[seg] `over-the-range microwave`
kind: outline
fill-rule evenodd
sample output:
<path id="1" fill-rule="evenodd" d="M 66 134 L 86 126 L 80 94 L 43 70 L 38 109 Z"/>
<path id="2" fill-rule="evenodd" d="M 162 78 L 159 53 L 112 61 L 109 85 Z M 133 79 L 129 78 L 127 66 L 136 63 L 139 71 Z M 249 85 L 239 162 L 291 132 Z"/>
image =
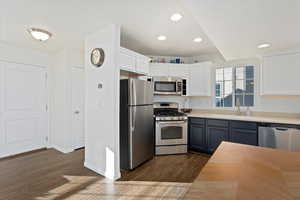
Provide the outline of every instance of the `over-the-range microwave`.
<path id="1" fill-rule="evenodd" d="M 177 77 L 153 77 L 152 82 L 153 80 L 154 88 L 154 95 L 169 95 L 186 96 L 187 89 L 186 86 L 186 79 L 184 79 Z"/>

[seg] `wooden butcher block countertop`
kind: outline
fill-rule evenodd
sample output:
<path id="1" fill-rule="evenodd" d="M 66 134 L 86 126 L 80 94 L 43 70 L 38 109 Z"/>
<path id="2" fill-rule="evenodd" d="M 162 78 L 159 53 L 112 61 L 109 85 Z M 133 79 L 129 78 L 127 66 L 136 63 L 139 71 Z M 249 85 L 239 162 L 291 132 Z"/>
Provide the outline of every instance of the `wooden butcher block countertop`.
<path id="1" fill-rule="evenodd" d="M 273 149 L 223 142 L 208 162 L 188 191 L 184 199 L 189 200 L 275 200 L 291 200 L 300 199 L 300 152 L 289 152 Z"/>

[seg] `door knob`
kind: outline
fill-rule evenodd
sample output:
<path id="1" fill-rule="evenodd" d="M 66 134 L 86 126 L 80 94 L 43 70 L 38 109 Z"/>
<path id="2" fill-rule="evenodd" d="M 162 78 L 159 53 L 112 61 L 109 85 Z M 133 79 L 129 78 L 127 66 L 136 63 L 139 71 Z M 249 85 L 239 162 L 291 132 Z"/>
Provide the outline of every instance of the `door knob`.
<path id="1" fill-rule="evenodd" d="M 79 114 L 81 112 L 77 110 L 77 111 L 74 112 L 74 114 Z"/>

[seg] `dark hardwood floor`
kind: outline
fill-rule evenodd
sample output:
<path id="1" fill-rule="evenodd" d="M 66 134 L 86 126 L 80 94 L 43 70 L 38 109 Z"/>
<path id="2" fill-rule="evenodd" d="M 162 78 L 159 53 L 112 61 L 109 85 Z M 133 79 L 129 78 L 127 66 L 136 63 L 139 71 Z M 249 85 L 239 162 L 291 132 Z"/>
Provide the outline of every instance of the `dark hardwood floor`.
<path id="1" fill-rule="evenodd" d="M 91 171 L 83 167 L 84 150 L 82 150 L 73 152 L 69 154 L 64 154 L 52 149 L 50 149 L 19 156 L 15 156 L 11 158 L 6 158 L 0 161 L 0 199 L 3 200 L 32 200 L 38 197 L 42 197 L 50 191 L 63 185 L 69 182 L 67 178 L 68 176 L 72 177 L 79 176 L 92 176 L 101 179 L 102 177 Z"/>
<path id="2" fill-rule="evenodd" d="M 132 171 L 122 171 L 122 176 L 121 181 L 146 181 L 169 182 L 178 182 L 189 183 L 193 182 L 195 178 L 199 175 L 199 173 L 211 156 L 206 154 L 192 153 L 182 155 L 178 155 L 158 156 Z"/>
<path id="3" fill-rule="evenodd" d="M 108 188 L 108 186 L 102 185 L 107 182 L 111 184 L 125 184 L 121 181 L 130 181 L 185 182 L 192 182 L 209 158 L 209 156 L 202 154 L 196 154 L 165 156 L 156 157 L 133 171 L 124 173 L 119 182 L 112 183 L 103 177 L 83 167 L 84 157 L 84 149 L 79 150 L 68 154 L 63 154 L 52 149 L 48 149 L 0 160 L 0 200 L 36 200 L 53 199 L 57 200 L 68 199 L 91 199 L 87 197 L 69 198 L 75 194 L 80 195 L 93 186 L 96 189 L 92 190 L 99 195 L 99 190 L 101 187 Z M 92 185 L 98 184 L 97 188 Z M 114 188 L 117 186 L 109 186 Z M 104 199 L 99 197 L 98 199 Z"/>

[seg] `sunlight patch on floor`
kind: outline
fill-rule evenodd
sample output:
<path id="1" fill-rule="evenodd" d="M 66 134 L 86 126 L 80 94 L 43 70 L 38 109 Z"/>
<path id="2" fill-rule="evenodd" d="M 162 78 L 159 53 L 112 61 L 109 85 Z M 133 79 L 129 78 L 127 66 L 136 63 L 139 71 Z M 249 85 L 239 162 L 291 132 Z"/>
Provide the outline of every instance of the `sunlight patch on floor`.
<path id="1" fill-rule="evenodd" d="M 69 182 L 48 192 L 45 196 L 36 198 L 36 200 L 103 200 L 112 200 L 116 199 L 121 200 L 127 200 L 131 199 L 144 200 L 165 199 L 170 200 L 181 199 L 187 191 L 191 184 L 187 183 L 154 182 L 132 181 L 123 181 L 113 182 L 107 179 L 100 180 L 96 177 L 74 176 L 66 176 L 66 178 Z"/>

